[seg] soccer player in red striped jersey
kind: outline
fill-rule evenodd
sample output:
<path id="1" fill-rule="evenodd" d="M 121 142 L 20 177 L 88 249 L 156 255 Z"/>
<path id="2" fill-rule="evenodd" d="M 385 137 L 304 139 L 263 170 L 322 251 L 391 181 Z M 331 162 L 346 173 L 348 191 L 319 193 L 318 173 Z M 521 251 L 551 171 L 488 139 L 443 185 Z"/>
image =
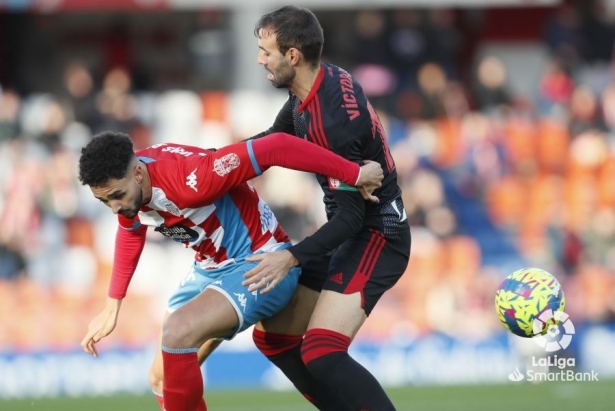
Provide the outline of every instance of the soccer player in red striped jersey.
<path id="1" fill-rule="evenodd" d="M 188 273 L 169 300 L 169 309 L 163 325 L 160 353 L 156 355 L 152 372 L 165 375 L 162 387 L 154 387 L 162 411 L 206 410 L 200 366 L 203 355 L 215 348 L 215 344 L 199 352 L 199 348 L 212 339 L 232 339 L 236 334 L 274 314 L 287 304 L 295 291 L 300 270 L 293 268 L 272 293 L 261 295 L 242 286 L 243 274 L 257 263 L 245 261 L 247 256 L 287 248 L 291 245 L 286 234 L 267 205 L 246 181 L 260 174 L 272 166 L 280 166 L 303 171 L 323 173 L 351 185 L 366 184 L 366 198 L 379 184 L 383 174 L 379 164 L 371 162 L 362 167 L 314 145 L 280 133 L 255 141 L 244 142 L 213 150 L 170 143 L 156 145 L 135 153 L 129 136 L 120 133 L 106 132 L 95 136 L 82 151 L 79 163 L 79 178 L 83 184 L 89 186 L 94 196 L 119 216 L 113 267 L 106 308 L 93 319 L 81 344 L 86 352 L 97 356 L 96 343 L 111 333 L 116 325 L 121 305 L 145 244 L 147 226 L 195 251 L 195 258 Z"/>
<path id="2" fill-rule="evenodd" d="M 286 6 L 262 16 L 254 28 L 259 48 L 258 61 L 268 73 L 268 78 L 275 87 L 289 89 L 289 98 L 279 113 L 270 129 L 254 137 L 254 141 L 272 132 L 285 132 L 307 140 L 357 163 L 364 159 L 376 161 L 382 165 L 384 172 L 383 186 L 373 193 L 380 199 L 379 204 L 366 202 L 355 188 L 324 175 L 316 176 L 325 194 L 324 199 L 328 220 L 316 233 L 287 249 L 252 257 L 249 261 L 260 261 L 259 265 L 247 273 L 245 283 L 252 290 L 270 291 L 285 278 L 289 269 L 300 266 L 303 270 L 295 298 L 283 311 L 268 321 L 266 330 L 254 329 L 254 340 L 263 353 L 286 374 L 299 390 L 321 410 L 347 410 L 388 411 L 396 409 L 377 380 L 363 367 L 348 355 L 349 345 L 383 293 L 392 287 L 405 272 L 409 259 L 411 239 L 394 163 L 381 122 L 359 84 L 348 72 L 333 64 L 322 62 L 323 31 L 316 17 L 309 10 L 293 6 Z M 345 407 L 338 406 L 340 396 L 347 402 Z M 329 390 L 318 389 L 323 381 Z M 306 330 L 303 341 L 296 338 Z"/>

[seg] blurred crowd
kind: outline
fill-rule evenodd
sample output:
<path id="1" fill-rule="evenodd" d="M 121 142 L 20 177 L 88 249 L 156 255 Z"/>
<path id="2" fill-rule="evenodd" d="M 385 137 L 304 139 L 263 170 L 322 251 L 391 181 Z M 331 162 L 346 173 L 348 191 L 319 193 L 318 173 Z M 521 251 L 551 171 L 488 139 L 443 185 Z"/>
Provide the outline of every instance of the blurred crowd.
<path id="1" fill-rule="evenodd" d="M 537 266 L 556 274 L 565 288 L 568 312 L 577 323 L 615 321 L 615 61 L 613 57 L 614 23 L 599 9 L 582 9 L 564 4 L 553 12 L 544 28 L 540 49 L 544 51 L 537 86 L 530 95 L 515 92 L 507 60 L 498 54 L 478 53 L 472 64 L 461 64 L 464 36 L 456 30 L 455 12 L 438 8 L 427 12 L 401 10 L 389 15 L 379 11 L 357 11 L 354 21 L 355 37 L 336 62 L 335 45 L 344 39 L 328 31 L 327 59 L 347 67 L 363 84 L 387 130 L 413 235 L 412 255 L 406 276 L 383 298 L 358 337 L 376 341 L 411 339 L 433 330 L 465 338 L 483 338 L 502 331 L 493 308 L 494 291 L 505 275 L 523 266 Z M 0 315 L 3 321 L 0 350 L 72 349 L 79 343 L 90 319 L 104 306 L 112 260 L 115 217 L 77 181 L 77 163 L 80 150 L 97 131 L 114 130 L 129 133 L 137 149 L 165 141 L 216 148 L 248 137 L 270 126 L 286 97 L 282 94 L 239 90 L 135 90 L 131 72 L 123 67 L 112 68 L 98 78 L 87 64 L 77 58 L 66 65 L 61 80 L 63 93 L 20 93 L 0 87 Z M 166 300 L 189 267 L 192 252 L 151 233 L 137 272 L 133 279 L 113 342 L 128 346 L 149 343 L 157 336 Z M 300 241 L 324 222 L 320 190 L 310 175 L 273 168 L 253 182 L 292 238 Z"/>

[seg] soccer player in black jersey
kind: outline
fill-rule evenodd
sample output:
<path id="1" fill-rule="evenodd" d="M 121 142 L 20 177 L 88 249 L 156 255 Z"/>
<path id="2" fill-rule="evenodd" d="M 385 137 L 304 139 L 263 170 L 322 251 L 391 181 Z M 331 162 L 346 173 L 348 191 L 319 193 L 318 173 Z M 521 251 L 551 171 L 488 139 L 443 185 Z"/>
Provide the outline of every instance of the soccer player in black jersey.
<path id="1" fill-rule="evenodd" d="M 316 233 L 286 250 L 251 257 L 251 261 L 260 261 L 259 265 L 246 274 L 244 284 L 266 292 L 274 288 L 292 267 L 301 266 L 303 270 L 298 291 L 289 305 L 279 314 L 254 330 L 254 339 L 258 348 L 283 371 L 301 392 L 321 410 L 336 410 L 388 411 L 396 409 L 377 380 L 362 366 L 348 355 L 348 346 L 383 293 L 392 287 L 406 270 L 410 251 L 410 231 L 397 180 L 395 164 L 391 156 L 381 122 L 357 81 L 341 68 L 321 61 L 323 31 L 316 17 L 308 9 L 286 6 L 262 16 L 255 28 L 259 48 L 258 61 L 268 72 L 268 78 L 275 87 L 289 89 L 289 98 L 279 113 L 272 127 L 254 138 L 278 131 L 285 132 L 310 141 L 358 163 L 365 159 L 379 162 L 385 172 L 382 186 L 374 192 L 380 203 L 366 202 L 356 189 L 321 175 L 316 176 L 325 194 L 324 199 L 328 220 Z"/>

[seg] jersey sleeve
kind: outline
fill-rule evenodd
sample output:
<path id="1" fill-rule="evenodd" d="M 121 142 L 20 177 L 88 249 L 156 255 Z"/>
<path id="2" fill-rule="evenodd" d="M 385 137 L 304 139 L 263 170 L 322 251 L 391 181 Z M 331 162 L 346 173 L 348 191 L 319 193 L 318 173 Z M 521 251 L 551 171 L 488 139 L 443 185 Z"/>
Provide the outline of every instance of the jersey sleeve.
<path id="1" fill-rule="evenodd" d="M 119 223 L 116 235 L 113 266 L 108 296 L 115 299 L 123 299 L 126 295 L 127 290 L 132 277 L 135 271 L 145 244 L 147 226 L 138 224 L 138 220 L 131 220 L 118 216 Z"/>
<path id="2" fill-rule="evenodd" d="M 357 188 L 335 179 L 328 178 L 329 188 L 338 206 L 338 210 L 335 215 L 312 235 L 290 248 L 289 251 L 299 260 L 302 265 L 313 259 L 323 255 L 335 249 L 345 241 L 353 236 L 360 230 L 364 223 L 365 207 L 365 201 Z M 325 132 L 332 151 L 354 162 L 361 162 L 360 153 L 360 140 L 352 134 L 344 130 L 338 129 L 330 129 Z"/>
<path id="3" fill-rule="evenodd" d="M 321 174 L 330 176 L 352 186 L 356 185 L 360 175 L 360 166 L 316 145 L 284 133 L 274 133 L 256 140 L 250 140 L 224 147 L 209 155 L 187 160 L 183 166 L 186 176 L 186 187 L 182 189 L 189 193 L 199 203 L 211 203 L 236 186 L 259 175 L 272 166 L 278 166 L 296 170 Z"/>
<path id="4" fill-rule="evenodd" d="M 277 115 L 273 125 L 269 129 L 249 138 L 248 140 L 257 139 L 276 132 L 280 132 L 287 133 L 293 135 L 295 134 L 294 127 L 292 105 L 292 101 L 291 97 L 289 97 Z"/>
<path id="5" fill-rule="evenodd" d="M 311 260 L 326 254 L 336 248 L 344 242 L 355 235 L 362 227 L 364 222 L 365 206 L 365 201 L 359 193 L 355 190 L 339 190 L 333 194 L 339 208 L 336 214 L 326 223 L 322 226 L 311 236 L 310 236 L 288 249 L 297 259 L 302 266 Z"/>

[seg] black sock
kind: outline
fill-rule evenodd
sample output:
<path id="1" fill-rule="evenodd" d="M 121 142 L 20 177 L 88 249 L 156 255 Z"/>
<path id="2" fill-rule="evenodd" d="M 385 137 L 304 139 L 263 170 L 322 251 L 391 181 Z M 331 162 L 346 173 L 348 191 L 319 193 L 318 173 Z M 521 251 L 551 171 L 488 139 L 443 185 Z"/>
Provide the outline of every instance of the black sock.
<path id="1" fill-rule="evenodd" d="M 301 359 L 301 350 L 299 345 L 276 356 L 268 356 L 268 359 L 280 369 L 301 393 L 321 411 L 353 411 L 354 409 L 349 403 L 344 400 L 340 394 L 312 375 Z"/>
<path id="2" fill-rule="evenodd" d="M 395 411 L 395 408 L 382 387 L 372 374 L 361 365 L 349 356 L 347 352 L 333 352 L 311 360 L 306 366 L 316 378 L 332 387 L 335 387 L 357 410 L 366 411 Z"/>
<path id="3" fill-rule="evenodd" d="M 306 332 L 301 348 L 302 348 L 301 356 L 308 369 L 317 379 L 335 390 L 358 411 L 395 411 L 395 408 L 380 384 L 370 372 L 348 355 L 348 348 L 351 342 L 349 337 L 332 330 L 324 329 L 311 329 Z"/>

